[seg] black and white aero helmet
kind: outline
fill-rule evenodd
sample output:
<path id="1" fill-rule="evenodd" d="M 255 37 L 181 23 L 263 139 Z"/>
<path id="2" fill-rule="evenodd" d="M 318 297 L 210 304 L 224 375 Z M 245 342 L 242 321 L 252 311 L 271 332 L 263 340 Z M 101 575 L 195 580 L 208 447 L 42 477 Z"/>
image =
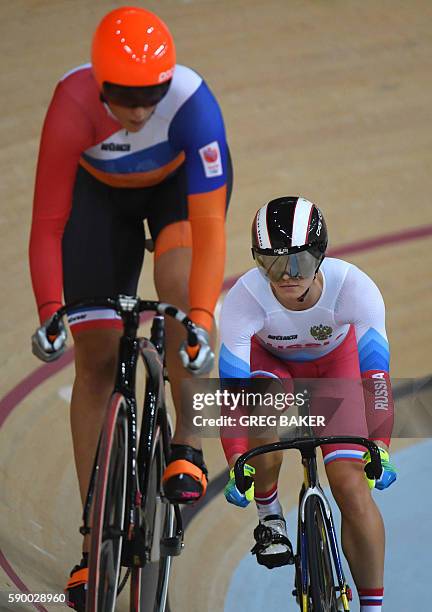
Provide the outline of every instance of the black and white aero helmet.
<path id="1" fill-rule="evenodd" d="M 258 267 L 265 277 L 272 281 L 277 282 L 286 274 L 290 277 L 309 278 L 316 274 L 324 258 L 328 242 L 328 237 L 326 224 L 322 213 L 316 205 L 303 197 L 291 196 L 287 196 L 274 199 L 257 211 L 252 226 L 252 253 Z"/>

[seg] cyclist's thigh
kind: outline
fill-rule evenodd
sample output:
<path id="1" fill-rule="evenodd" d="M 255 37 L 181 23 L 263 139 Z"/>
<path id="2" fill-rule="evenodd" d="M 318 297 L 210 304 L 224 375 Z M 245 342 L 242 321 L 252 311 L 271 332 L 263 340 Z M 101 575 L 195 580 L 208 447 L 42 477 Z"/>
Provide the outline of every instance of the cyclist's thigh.
<path id="1" fill-rule="evenodd" d="M 183 165 L 176 174 L 155 187 L 152 196 L 149 214 L 147 220 L 151 235 L 155 245 L 154 274 L 155 286 L 160 300 L 176 304 L 180 308 L 187 310 L 189 306 L 188 285 L 191 261 L 191 248 L 192 244 L 191 229 L 188 220 L 186 172 Z"/>
<path id="2" fill-rule="evenodd" d="M 120 329 L 111 328 L 101 329 L 86 329 L 84 328 L 74 334 L 74 345 L 75 369 L 77 376 L 92 376 L 96 375 L 102 378 L 113 378 L 116 368 L 119 340 L 122 333 Z"/>
<path id="3" fill-rule="evenodd" d="M 313 414 L 325 416 L 327 425 L 320 431 L 320 435 L 342 435 L 368 437 L 368 431 L 366 419 L 363 389 L 361 382 L 357 345 L 353 326 L 342 344 L 328 355 L 318 361 L 320 374 L 320 380 L 314 389 Z M 361 462 L 365 448 L 361 446 L 352 444 L 340 444 L 336 445 L 326 445 L 321 448 L 326 466 L 333 461 Z"/>
<path id="4" fill-rule="evenodd" d="M 159 299 L 164 302 L 172 303 L 184 311 L 188 311 L 189 307 L 189 281 L 192 253 L 190 248 L 181 247 L 183 248 L 172 248 L 154 262 L 154 278 L 155 286 Z"/>
<path id="5" fill-rule="evenodd" d="M 250 362 L 251 378 L 264 378 L 275 379 L 282 385 L 284 393 L 292 393 L 294 390 L 294 383 L 290 369 L 289 364 L 278 358 L 267 350 L 253 336 L 251 343 Z M 274 387 L 279 391 L 278 387 Z"/>
<path id="6" fill-rule="evenodd" d="M 279 415 L 294 407 L 294 384 L 288 364 L 267 351 L 253 336 L 251 343 L 250 360 L 251 378 L 257 379 L 250 389 L 256 397 L 260 398 L 260 404 L 254 398 L 252 406 L 248 403 L 247 412 L 258 417 L 271 417 L 277 421 Z M 275 421 L 265 421 L 266 429 L 262 428 L 264 423 L 260 422 L 258 428 L 251 427 L 249 435 L 251 447 L 271 443 L 279 439 Z M 270 403 L 270 393 L 272 398 Z"/>
<path id="7" fill-rule="evenodd" d="M 145 215 L 146 205 L 145 198 L 146 190 L 115 189 L 99 182 L 83 169 L 79 168 L 74 189 L 72 207 L 63 238 L 63 260 L 64 294 L 66 302 L 82 299 L 115 295 L 120 293 L 135 294 L 143 261 L 145 234 L 142 220 Z M 112 310 L 95 308 L 77 310 L 68 318 L 73 335 L 84 329 L 103 329 L 112 328 L 121 329 L 121 320 Z M 137 197 L 141 200 L 141 207 L 137 208 Z"/>

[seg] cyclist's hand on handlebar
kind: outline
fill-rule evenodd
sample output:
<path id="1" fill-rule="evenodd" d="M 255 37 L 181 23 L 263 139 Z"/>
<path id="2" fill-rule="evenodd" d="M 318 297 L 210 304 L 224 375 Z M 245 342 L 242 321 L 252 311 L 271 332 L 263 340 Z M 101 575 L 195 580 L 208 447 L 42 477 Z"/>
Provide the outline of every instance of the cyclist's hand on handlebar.
<path id="1" fill-rule="evenodd" d="M 36 330 L 32 337 L 32 351 L 34 355 L 44 362 L 50 362 L 59 358 L 64 352 L 66 348 L 67 333 L 63 322 L 60 320 L 58 324 L 59 329 L 57 336 L 50 336 L 48 333 L 48 328 L 52 319 L 48 319 Z"/>
<path id="2" fill-rule="evenodd" d="M 391 462 L 389 454 L 386 449 L 379 448 L 381 457 L 382 471 L 380 478 L 376 480 L 367 478 L 366 474 L 365 474 L 368 484 L 371 489 L 375 487 L 380 490 L 383 490 L 387 488 L 396 481 L 397 477 L 397 472 L 395 468 Z M 363 459 L 366 465 L 371 462 L 370 452 L 368 451 L 363 454 Z"/>
<path id="3" fill-rule="evenodd" d="M 208 332 L 204 328 L 196 327 L 196 331 L 198 339 L 199 345 L 197 353 L 193 355 L 193 349 L 196 347 L 188 347 L 187 341 L 184 341 L 180 347 L 179 353 L 184 367 L 191 373 L 195 375 L 201 375 L 209 373 L 213 369 L 215 355 L 210 345 Z"/>
<path id="4" fill-rule="evenodd" d="M 236 485 L 234 474 L 234 469 L 230 469 L 230 478 L 224 489 L 224 493 L 226 500 L 230 503 L 239 507 L 246 507 L 254 498 L 254 484 L 252 477 L 255 473 L 255 468 L 245 463 L 243 470 L 246 477 L 249 478 L 250 485 L 244 494 L 240 493 Z"/>

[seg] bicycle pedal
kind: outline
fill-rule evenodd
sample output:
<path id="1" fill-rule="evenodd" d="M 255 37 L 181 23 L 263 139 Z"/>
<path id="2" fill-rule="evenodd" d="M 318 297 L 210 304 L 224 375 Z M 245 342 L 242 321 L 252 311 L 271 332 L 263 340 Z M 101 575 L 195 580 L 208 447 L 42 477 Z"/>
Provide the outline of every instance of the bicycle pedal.
<path id="1" fill-rule="evenodd" d="M 288 559 L 287 555 L 282 553 L 283 554 L 267 555 L 263 555 L 257 554 L 257 563 L 270 569 L 274 569 L 275 568 L 294 564 L 294 559 L 292 556 Z"/>
<path id="2" fill-rule="evenodd" d="M 146 565 L 150 560 L 150 556 L 147 550 L 139 542 L 135 541 L 126 541 L 122 547 L 121 564 L 124 567 L 142 567 Z"/>
<path id="3" fill-rule="evenodd" d="M 174 536 L 175 537 L 170 537 L 162 539 L 160 543 L 160 548 L 162 556 L 179 556 L 184 548 L 184 544 L 181 538 Z"/>

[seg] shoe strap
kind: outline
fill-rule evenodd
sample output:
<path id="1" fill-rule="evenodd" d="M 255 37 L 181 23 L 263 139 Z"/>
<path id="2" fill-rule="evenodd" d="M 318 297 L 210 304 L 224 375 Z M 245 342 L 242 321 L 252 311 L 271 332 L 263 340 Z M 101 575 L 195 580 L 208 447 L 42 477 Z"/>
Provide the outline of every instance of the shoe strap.
<path id="1" fill-rule="evenodd" d="M 67 586 L 66 584 L 66 589 L 73 588 L 82 584 L 88 584 L 88 571 L 89 571 L 87 567 L 84 568 L 81 568 L 74 572 L 72 574 L 68 581 Z"/>
<path id="2" fill-rule="evenodd" d="M 260 553 L 267 549 L 270 545 L 279 544 L 286 545 L 291 553 L 292 555 L 292 547 L 291 543 L 287 537 L 274 531 L 269 527 L 261 523 L 254 529 L 254 536 L 256 543 L 252 549 L 251 548 L 251 553 L 254 554 Z"/>
<path id="3" fill-rule="evenodd" d="M 162 480 L 164 484 L 169 479 L 173 477 L 178 476 L 181 474 L 186 474 L 190 476 L 195 480 L 200 483 L 203 488 L 202 496 L 205 494 L 207 486 L 207 478 L 204 471 L 193 463 L 184 459 L 177 459 L 168 464 L 164 472 Z"/>
<path id="4" fill-rule="evenodd" d="M 284 517 L 278 514 L 272 514 L 270 515 L 266 515 L 262 520 L 262 522 L 264 522 L 272 520 L 276 520 L 281 521 L 285 523 Z"/>

